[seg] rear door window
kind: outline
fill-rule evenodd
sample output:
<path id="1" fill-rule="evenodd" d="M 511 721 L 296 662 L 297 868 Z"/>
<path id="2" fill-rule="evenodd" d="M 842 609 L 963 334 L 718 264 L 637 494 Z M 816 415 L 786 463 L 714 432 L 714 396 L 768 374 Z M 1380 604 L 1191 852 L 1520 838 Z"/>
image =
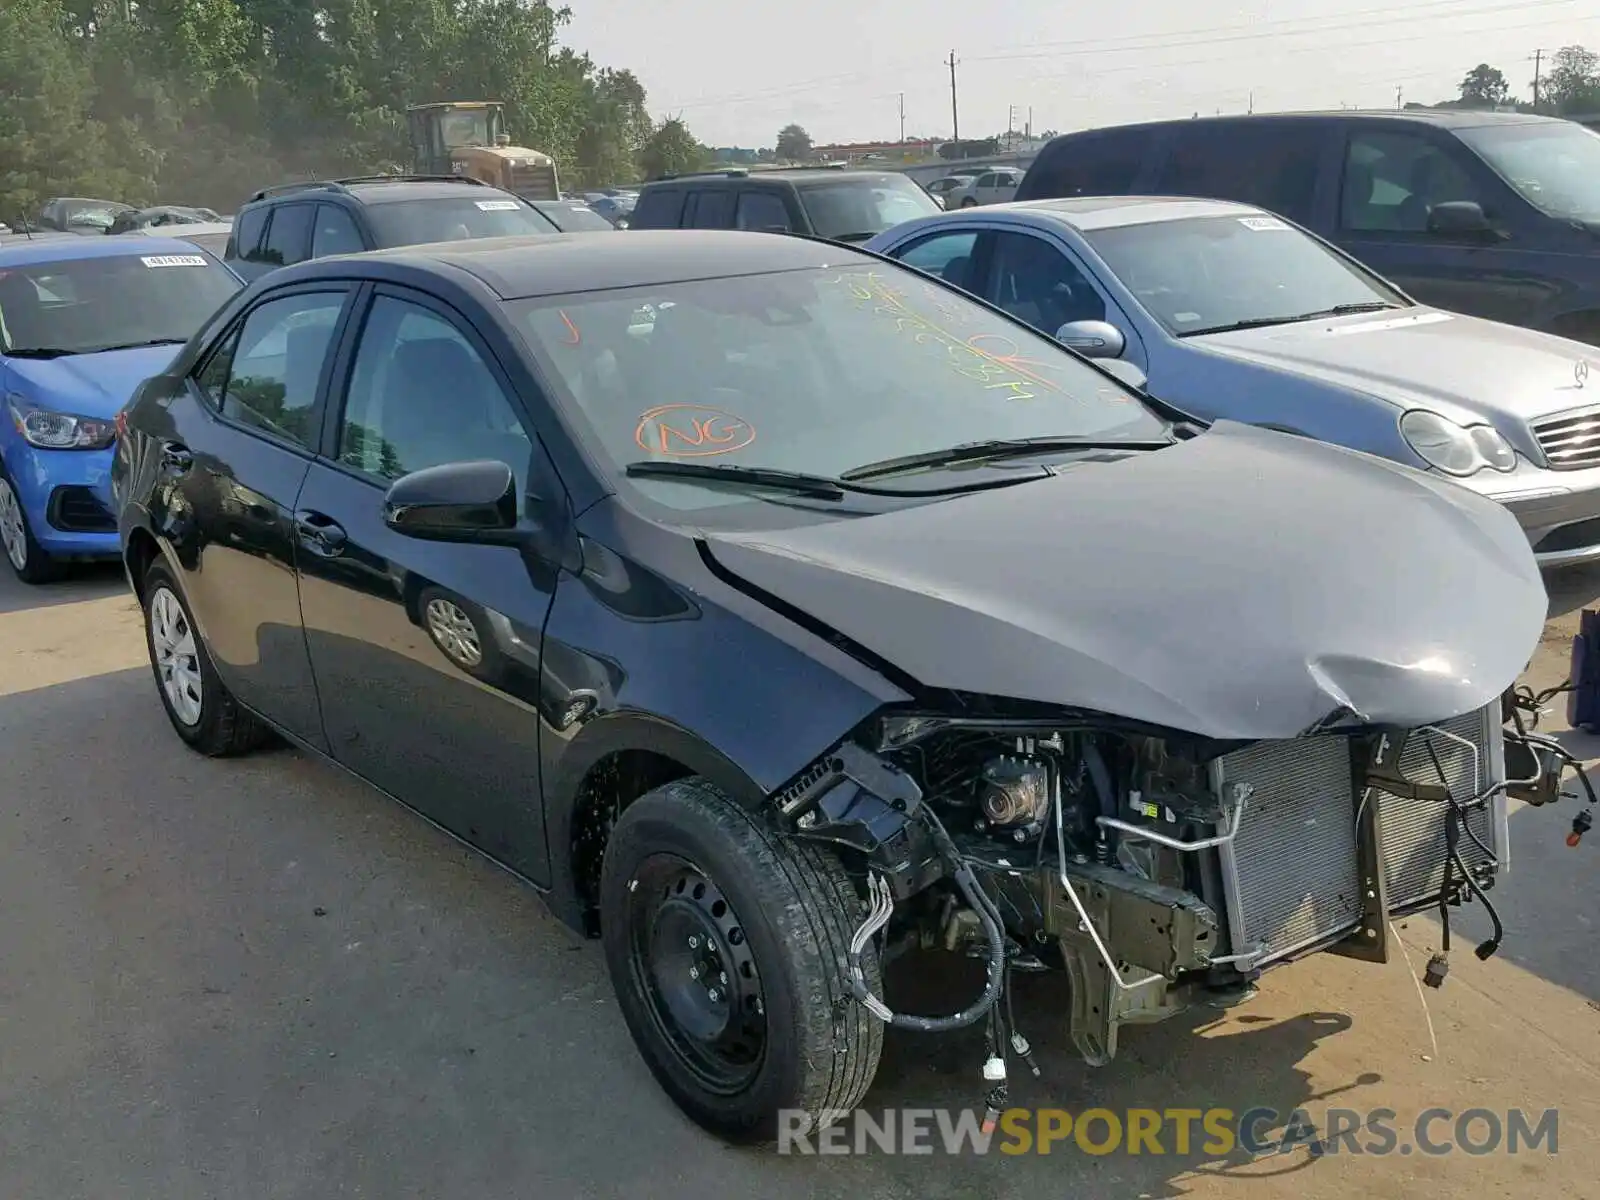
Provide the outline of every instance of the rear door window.
<path id="1" fill-rule="evenodd" d="M 724 189 L 711 189 L 694 192 L 692 212 L 688 213 L 687 227 L 705 229 L 725 229 L 733 226 L 733 195 Z"/>
<path id="2" fill-rule="evenodd" d="M 316 220 L 311 249 L 312 257 L 318 258 L 331 255 L 362 252 L 366 249 L 361 235 L 349 213 L 341 207 L 330 204 L 319 204 L 317 208 Z"/>
<path id="3" fill-rule="evenodd" d="M 1326 126 L 1282 123 L 1208 122 L 1203 120 L 1178 128 L 1152 188 L 1158 194 L 1223 199 L 1257 205 L 1303 224 L 1309 222 Z"/>
<path id="4" fill-rule="evenodd" d="M 790 231 L 791 224 L 787 208 L 781 196 L 775 192 L 751 189 L 741 192 L 738 200 L 736 226 L 742 230 L 770 230 Z"/>
<path id="5" fill-rule="evenodd" d="M 678 228 L 683 217 L 685 193 L 681 188 L 658 188 L 646 190 L 642 193 L 630 217 L 630 227 L 635 229 L 648 228 Z"/>
<path id="6" fill-rule="evenodd" d="M 274 209 L 264 245 L 258 261 L 271 266 L 285 266 L 304 261 L 308 256 L 314 209 L 312 204 L 287 204 Z"/>
<path id="7" fill-rule="evenodd" d="M 1126 129 L 1106 131 L 1055 143 L 1042 154 L 1028 174 L 1025 188 L 1019 190 L 1018 200 L 1091 195 L 1123 195 L 1131 192 L 1154 145 L 1155 129 Z"/>

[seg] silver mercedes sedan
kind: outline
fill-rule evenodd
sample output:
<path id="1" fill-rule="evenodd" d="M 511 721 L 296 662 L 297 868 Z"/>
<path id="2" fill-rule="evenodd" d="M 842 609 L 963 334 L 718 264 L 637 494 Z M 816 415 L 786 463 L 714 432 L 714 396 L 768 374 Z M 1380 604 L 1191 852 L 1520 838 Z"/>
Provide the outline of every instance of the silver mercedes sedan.
<path id="1" fill-rule="evenodd" d="M 1200 418 L 1237 420 L 1310 436 L 1438 473 L 1502 503 L 1517 516 L 1544 568 L 1600 560 L 1600 369 L 1590 381 L 1592 347 L 1568 339 L 1423 306 L 1316 236 L 1259 208 L 1218 201 L 1139 196 L 1114 198 L 1086 197 L 995 205 L 915 219 L 876 236 L 864 245 L 970 291 L 1147 388 L 1151 394 Z"/>

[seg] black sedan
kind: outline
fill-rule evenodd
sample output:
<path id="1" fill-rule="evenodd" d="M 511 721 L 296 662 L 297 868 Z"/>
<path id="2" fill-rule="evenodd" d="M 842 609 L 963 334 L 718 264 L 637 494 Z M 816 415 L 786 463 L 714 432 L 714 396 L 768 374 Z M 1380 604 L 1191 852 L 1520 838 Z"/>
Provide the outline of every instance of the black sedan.
<path id="1" fill-rule="evenodd" d="M 839 244 L 764 234 L 700 231 L 477 240 L 306 262 L 267 274 L 225 306 L 122 414 L 113 477 L 127 572 L 143 608 L 159 697 L 179 738 L 205 755 L 237 755 L 275 736 L 342 765 L 543 889 L 562 918 L 601 939 L 623 1014 L 650 1069 L 695 1121 L 734 1140 L 795 1133 L 859 1103 L 873 1079 L 886 1023 L 929 1033 L 987 1022 L 990 1054 L 972 1064 L 974 1093 L 1003 1108 L 1007 1047 L 1027 1053 L 1003 1002 L 1014 970 L 1066 967 L 1074 983 L 1068 1031 L 1086 1059 L 1107 1062 L 1123 1020 L 1148 1020 L 1252 980 L 1259 969 L 1351 937 L 1492 876 L 1503 848 L 1500 700 L 1538 643 L 1546 597 L 1525 538 L 1505 510 L 1447 482 L 1310 440 L 1232 424 L 1202 430 L 1008 316 L 913 270 Z M 1384 801 L 1384 851 L 1405 868 L 1369 923 L 1358 872 L 1376 843 L 1380 804 L 1356 803 L 1357 786 L 1395 789 L 1390 734 L 1441 723 L 1435 755 L 1471 822 L 1447 870 L 1442 802 Z M 985 962 L 983 991 L 947 1016 L 898 1013 L 884 1001 L 879 961 L 893 951 L 943 946 Z"/>

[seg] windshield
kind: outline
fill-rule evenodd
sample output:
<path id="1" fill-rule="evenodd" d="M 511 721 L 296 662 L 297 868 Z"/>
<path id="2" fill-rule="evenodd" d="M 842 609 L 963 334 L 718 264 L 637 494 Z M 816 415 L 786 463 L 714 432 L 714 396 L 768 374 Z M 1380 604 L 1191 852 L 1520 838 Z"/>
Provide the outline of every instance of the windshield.
<path id="1" fill-rule="evenodd" d="M 813 269 L 509 302 L 508 309 L 547 374 L 559 383 L 579 431 L 617 470 L 639 461 L 755 466 L 833 476 L 860 464 L 982 440 L 1049 436 L 1142 439 L 1166 437 L 1167 425 L 1127 391 L 1047 339 L 907 269 L 864 267 Z M 663 504 L 687 510 L 750 501 L 749 495 L 724 486 L 640 478 L 626 483 Z M 911 492 L 928 486 L 926 476 L 891 481 Z"/>
<path id="2" fill-rule="evenodd" d="M 615 226 L 602 215 L 589 206 L 573 202 L 536 202 L 536 207 L 564 231 L 615 231 Z"/>
<path id="3" fill-rule="evenodd" d="M 553 233 L 557 230 L 550 220 L 526 203 L 504 194 L 486 190 L 485 194 L 373 203 L 368 208 L 369 217 L 380 247 L 395 247 L 465 239 Z"/>
<path id="4" fill-rule="evenodd" d="M 1533 123 L 1463 129 L 1457 135 L 1528 201 L 1550 215 L 1600 223 L 1600 134 L 1570 122 Z"/>
<path id="5" fill-rule="evenodd" d="M 888 174 L 867 179 L 843 179 L 836 182 L 806 185 L 799 188 L 801 200 L 816 233 L 822 237 L 862 240 L 908 220 L 945 211 L 925 191 L 906 175 Z"/>
<path id="6" fill-rule="evenodd" d="M 116 255 L 0 268 L 0 352 L 15 354 L 38 350 L 90 353 L 109 348 L 163 342 L 184 342 L 243 285 L 228 269 L 196 249 L 180 255 L 154 250 L 144 255 Z"/>
<path id="7" fill-rule="evenodd" d="M 1348 305 L 1401 305 L 1408 303 L 1397 293 L 1362 272 L 1308 236 L 1278 218 L 1263 214 L 1191 218 L 1120 226 L 1085 233 L 1087 240 L 1116 276 L 1163 327 L 1179 337 L 1250 323 L 1285 322 Z"/>

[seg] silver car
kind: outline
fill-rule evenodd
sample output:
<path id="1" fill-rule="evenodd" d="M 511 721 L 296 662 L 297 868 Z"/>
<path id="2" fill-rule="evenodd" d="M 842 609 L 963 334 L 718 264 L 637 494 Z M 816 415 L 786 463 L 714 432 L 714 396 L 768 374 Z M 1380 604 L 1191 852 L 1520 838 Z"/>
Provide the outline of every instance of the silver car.
<path id="1" fill-rule="evenodd" d="M 1600 560 L 1600 369 L 1589 382 L 1595 348 L 1555 336 L 1426 307 L 1303 229 L 1257 208 L 1227 202 L 1154 197 L 1076 198 L 985 207 L 912 220 L 864 244 L 976 294 L 1085 355 L 1117 362 L 1119 374 L 1143 377 L 1150 393 L 1200 418 L 1246 421 L 1332 442 L 1440 474 L 1504 504 L 1517 516 L 1544 568 Z"/>

